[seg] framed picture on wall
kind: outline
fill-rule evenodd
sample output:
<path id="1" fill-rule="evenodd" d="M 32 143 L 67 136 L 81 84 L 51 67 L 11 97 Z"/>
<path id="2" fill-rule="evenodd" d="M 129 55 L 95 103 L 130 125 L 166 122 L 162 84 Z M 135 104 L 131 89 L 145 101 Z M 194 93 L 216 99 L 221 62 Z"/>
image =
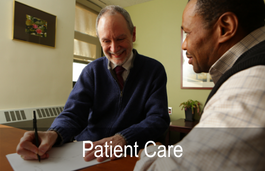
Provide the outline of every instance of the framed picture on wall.
<path id="1" fill-rule="evenodd" d="M 186 50 L 182 50 L 182 47 L 181 50 L 181 74 L 182 72 L 181 79 L 181 88 L 184 89 L 212 89 L 214 85 L 214 84 L 211 78 L 210 74 L 206 73 L 200 73 L 198 74 L 194 72 L 193 67 L 192 65 L 188 63 L 188 59 L 186 55 Z M 181 28 L 181 46 L 182 44 L 186 38 L 186 33 Z"/>
<path id="2" fill-rule="evenodd" d="M 17 1 L 14 1 L 14 14 L 13 35 L 13 39 L 21 40 L 34 43 L 55 47 L 56 22 L 56 16 L 37 9 L 24 4 Z"/>

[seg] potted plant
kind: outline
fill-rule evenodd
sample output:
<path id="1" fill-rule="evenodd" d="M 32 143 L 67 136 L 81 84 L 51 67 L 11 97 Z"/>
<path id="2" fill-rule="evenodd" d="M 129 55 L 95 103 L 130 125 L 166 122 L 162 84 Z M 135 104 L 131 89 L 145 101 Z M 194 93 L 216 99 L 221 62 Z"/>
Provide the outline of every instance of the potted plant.
<path id="1" fill-rule="evenodd" d="M 189 101 L 183 102 L 180 104 L 181 110 L 185 109 L 185 115 L 186 119 L 184 120 L 189 121 L 194 121 L 194 115 L 196 111 L 199 115 L 201 111 L 200 107 L 201 103 L 196 100 L 192 100 L 190 99 L 188 100 Z"/>

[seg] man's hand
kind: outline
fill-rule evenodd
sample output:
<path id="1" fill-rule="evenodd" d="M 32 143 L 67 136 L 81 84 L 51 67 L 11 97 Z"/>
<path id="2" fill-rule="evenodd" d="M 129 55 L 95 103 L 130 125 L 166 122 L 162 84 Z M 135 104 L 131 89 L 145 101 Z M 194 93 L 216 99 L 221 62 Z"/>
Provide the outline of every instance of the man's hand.
<path id="1" fill-rule="evenodd" d="M 142 159 L 141 158 L 141 154 L 144 149 L 141 149 L 138 153 L 138 157 L 139 155 L 138 160 Z M 164 145 L 162 143 L 158 142 L 156 142 L 156 145 Z M 153 144 L 149 144 L 151 145 L 147 145 L 149 146 L 153 146 Z"/>
<path id="2" fill-rule="evenodd" d="M 105 160 L 111 156 L 110 159 L 112 160 L 116 159 L 118 155 L 122 153 L 123 152 L 116 153 L 116 156 L 114 154 L 114 147 L 118 145 L 123 149 L 124 149 L 124 145 L 126 145 L 126 142 L 124 138 L 118 134 L 115 135 L 111 137 L 105 138 L 98 141 L 93 142 L 93 148 L 92 150 L 87 152 L 84 158 L 85 161 L 90 161 L 96 158 L 95 156 L 95 152 L 100 149 L 96 149 L 94 148 L 98 145 L 102 147 L 103 151 L 103 157 L 98 157 L 97 160 L 99 162 L 101 162 Z M 86 148 L 90 148 L 90 144 L 86 144 L 85 147 Z M 108 146 L 107 151 L 105 147 L 106 142 L 109 147 Z M 112 152 L 112 154 L 109 153 Z M 106 154 L 108 155 L 107 157 Z M 113 149 L 110 149 L 111 148 Z"/>
<path id="3" fill-rule="evenodd" d="M 58 136 L 58 134 L 54 131 L 48 131 L 44 132 L 38 131 L 38 134 L 40 143 L 39 147 L 36 147 L 35 142 L 35 135 L 34 131 L 29 131 L 27 132 L 26 132 L 22 138 L 21 138 L 16 150 L 17 154 L 21 155 L 22 158 L 26 160 L 37 159 L 38 159 L 37 154 L 43 159 L 48 158 L 48 156 L 47 152 L 53 145 L 55 143 Z"/>

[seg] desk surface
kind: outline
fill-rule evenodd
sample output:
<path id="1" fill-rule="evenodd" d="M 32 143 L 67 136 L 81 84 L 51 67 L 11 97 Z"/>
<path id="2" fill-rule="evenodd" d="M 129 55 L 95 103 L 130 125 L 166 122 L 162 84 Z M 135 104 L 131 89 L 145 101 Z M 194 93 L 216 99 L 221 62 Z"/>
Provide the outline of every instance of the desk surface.
<path id="1" fill-rule="evenodd" d="M 191 121 L 185 121 L 185 119 L 177 119 L 179 120 L 175 120 L 170 123 L 169 129 L 167 133 L 166 140 L 165 144 L 168 145 L 170 142 L 170 134 L 171 134 L 170 132 L 174 131 L 178 132 L 182 134 L 185 133 L 183 134 L 188 134 L 193 128 L 193 127 L 197 125 L 199 121 L 195 121 L 189 122 Z M 181 135 L 180 138 L 180 140 L 185 136 Z"/>
<path id="2" fill-rule="evenodd" d="M 6 157 L 7 154 L 15 153 L 16 151 L 16 147 L 20 140 L 20 139 L 26 131 L 24 130 L 11 127 L 2 125 L 0 125 L 0 170 L 11 171 L 13 170 Z M 79 170 L 82 171 L 100 171 L 107 170 L 109 171 L 114 170 L 116 171 L 133 170 L 135 164 L 138 158 L 134 157 L 126 157 L 124 158 L 118 159 L 113 161 L 107 162 Z"/>
<path id="3" fill-rule="evenodd" d="M 197 125 L 199 121 L 185 121 L 185 119 L 177 119 L 179 120 L 175 120 L 171 122 L 170 127 L 174 127 L 172 128 L 177 127 L 182 128 L 191 129 L 196 125 Z"/>

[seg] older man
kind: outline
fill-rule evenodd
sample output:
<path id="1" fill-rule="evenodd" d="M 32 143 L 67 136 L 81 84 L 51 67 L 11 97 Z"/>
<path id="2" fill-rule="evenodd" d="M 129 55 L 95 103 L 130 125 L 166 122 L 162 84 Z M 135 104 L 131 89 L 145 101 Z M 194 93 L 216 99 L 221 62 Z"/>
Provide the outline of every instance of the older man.
<path id="1" fill-rule="evenodd" d="M 70 141 L 74 138 L 79 141 L 86 140 L 94 141 L 93 147 L 100 146 L 104 149 L 102 155 L 98 156 L 98 161 L 102 161 L 109 157 L 114 160 L 120 154 L 110 154 L 116 152 L 112 149 L 116 146 L 123 148 L 127 145 L 143 147 L 147 141 L 159 139 L 168 128 L 169 122 L 166 87 L 167 78 L 165 70 L 161 63 L 151 58 L 139 54 L 133 48 L 133 43 L 136 38 L 136 30 L 127 11 L 117 6 L 106 6 L 99 14 L 97 20 L 97 32 L 103 51 L 106 56 L 98 59 L 89 64 L 82 72 L 67 101 L 63 112 L 55 119 L 48 132 L 40 132 L 39 136 L 41 140 L 41 144 L 38 148 L 31 143 L 34 138 L 33 132 L 27 132 L 18 144 L 17 151 L 24 159 L 37 159 L 37 153 L 44 159 L 48 157 L 47 152 L 53 145 L 62 144 Z M 85 160 L 89 161 L 95 158 L 96 149 L 94 148 L 85 155 Z M 107 143 L 110 148 L 103 148 Z"/>
<path id="2" fill-rule="evenodd" d="M 157 145 L 147 147 L 141 154 L 141 158 L 136 165 L 135 170 L 201 170 L 205 171 L 228 170 L 265 170 L 265 164 L 265 73 L 265 29 L 264 25 L 265 13 L 265 6 L 263 0 L 190 0 L 187 5 L 183 13 L 182 28 L 187 34 L 185 41 L 183 42 L 182 49 L 187 50 L 187 57 L 195 72 L 209 72 L 215 84 L 215 85 L 207 100 L 200 122 L 182 141 L 174 146 L 169 148 L 169 151 L 164 152 L 162 147 Z M 178 145 L 179 148 L 174 148 Z"/>

